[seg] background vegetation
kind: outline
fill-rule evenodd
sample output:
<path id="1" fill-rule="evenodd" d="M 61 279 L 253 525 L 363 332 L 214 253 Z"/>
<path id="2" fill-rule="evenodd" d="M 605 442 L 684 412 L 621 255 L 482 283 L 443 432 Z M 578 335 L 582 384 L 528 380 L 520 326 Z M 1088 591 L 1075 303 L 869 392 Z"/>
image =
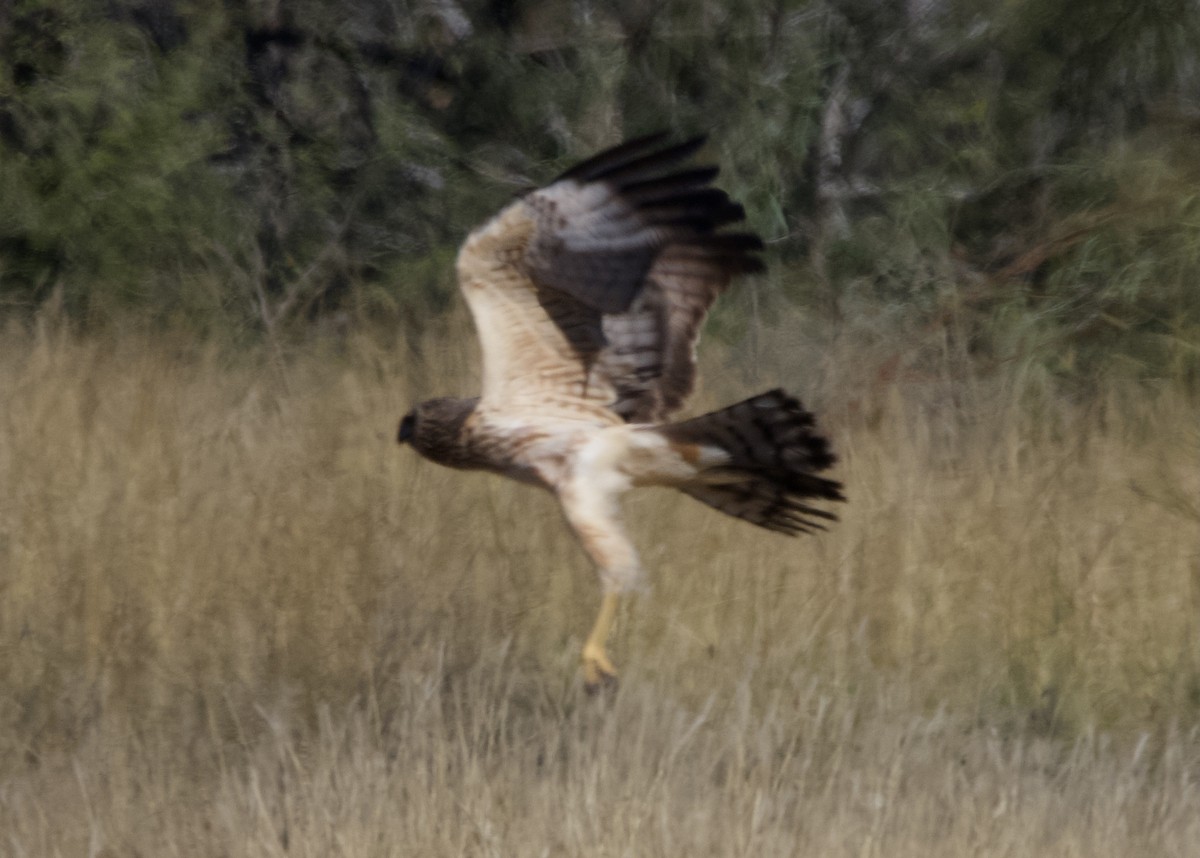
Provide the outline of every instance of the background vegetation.
<path id="1" fill-rule="evenodd" d="M 19 855 L 956 855 L 1193 855 L 1200 838 L 1200 243 L 1200 9 L 1193 0 L 818 2 L 558 2 L 446 0 L 243 3 L 0 1 L 0 853 Z M 598 598 L 595 580 L 547 496 L 494 478 L 445 473 L 394 447 L 395 420 L 415 397 L 475 389 L 478 370 L 470 328 L 450 277 L 462 234 L 510 198 L 602 145 L 662 127 L 711 134 L 707 154 L 769 244 L 770 273 L 732 289 L 708 326 L 698 410 L 777 383 L 801 393 L 833 440 L 851 501 L 830 533 L 796 542 L 762 533 L 671 493 L 631 498 L 629 514 L 650 582 L 623 613 L 613 644 L 623 686 L 600 701 L 581 694 L 576 656 Z"/>
<path id="2" fill-rule="evenodd" d="M 0 356 L 0 646 L 0 827 L 12 855 L 663 855 L 1194 855 L 1200 823 L 1200 509 L 1200 434 L 1194 401 L 1177 391 L 1114 390 L 1084 406 L 1042 396 L 977 378 L 974 404 L 941 401 L 912 384 L 889 385 L 869 409 L 827 395 L 821 421 L 835 440 L 850 501 L 829 533 L 796 541 L 763 533 L 671 492 L 633 494 L 627 513 L 650 580 L 623 612 L 612 645 L 623 683 L 613 697 L 588 699 L 578 683 L 578 651 L 600 595 L 594 576 L 549 496 L 499 478 L 448 473 L 395 448 L 395 418 L 422 386 L 461 390 L 471 384 L 471 355 L 429 342 L 419 363 L 395 343 L 357 334 L 278 362 L 270 349 L 229 350 L 156 336 L 78 336 L 44 319 L 31 335 L 9 328 Z M 700 408 L 745 392 L 715 348 Z M 791 332 L 759 344 L 768 364 L 797 360 Z M 950 374 L 936 388 L 962 387 Z"/>
<path id="3" fill-rule="evenodd" d="M 738 325 L 776 297 L 895 339 L 939 341 L 951 333 L 962 351 L 995 363 L 1036 353 L 1049 372 L 1084 384 L 1115 362 L 1125 371 L 1196 379 L 1199 301 L 1192 279 L 1198 256 L 1200 13 L 1192 0 L 985 3 L 957 0 L 883 4 L 845 0 L 633 3 L 533 0 L 357 0 L 352 3 L 16 0 L 0 11 L 0 303 L 26 315 L 56 295 L 75 320 L 93 324 L 131 310 L 236 337 L 369 317 L 418 329 L 452 300 L 447 263 L 464 233 L 508 198 L 603 144 L 660 127 L 711 134 L 710 156 L 725 167 L 725 181 L 773 247 L 773 280 L 723 308 L 726 323 Z"/>

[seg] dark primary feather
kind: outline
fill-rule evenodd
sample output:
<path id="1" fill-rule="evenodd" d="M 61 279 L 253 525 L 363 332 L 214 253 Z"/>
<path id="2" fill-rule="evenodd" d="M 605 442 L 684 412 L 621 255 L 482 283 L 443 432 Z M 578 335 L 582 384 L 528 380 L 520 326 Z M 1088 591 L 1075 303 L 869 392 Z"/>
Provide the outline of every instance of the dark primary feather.
<path id="1" fill-rule="evenodd" d="M 761 240 L 751 233 L 720 231 L 723 226 L 744 219 L 744 209 L 711 183 L 719 175 L 716 166 L 688 167 L 682 163 L 705 144 L 703 136 L 665 147 L 666 134 L 657 134 L 633 140 L 601 153 L 566 171 L 558 180 L 524 199 L 536 218 L 537 231 L 526 253 L 526 266 L 538 286 L 543 307 L 581 350 L 579 354 L 590 370 L 618 391 L 611 408 L 631 423 L 660 420 L 683 403 L 695 384 L 693 349 L 708 309 L 733 276 L 762 271 Z M 582 330 L 590 325 L 595 335 Z"/>
<path id="2" fill-rule="evenodd" d="M 681 162 L 696 152 L 706 141 L 702 136 L 667 148 L 657 148 L 665 136 L 660 134 L 634 140 L 600 154 L 567 171 L 561 178 L 524 199 L 538 219 L 538 230 L 526 254 L 530 272 L 540 284 L 561 290 L 605 314 L 628 310 L 657 254 L 671 243 L 691 241 L 713 234 L 717 227 L 744 219 L 744 210 L 723 191 L 709 185 L 717 174 L 715 167 L 678 169 Z"/>
<path id="3" fill-rule="evenodd" d="M 712 166 L 683 170 L 668 176 L 645 180 L 624 185 L 623 191 L 630 199 L 640 202 L 649 202 L 658 201 L 677 193 L 706 187 L 719 175 L 719 167 Z"/>
<path id="4" fill-rule="evenodd" d="M 558 177 L 552 184 L 568 179 L 583 182 L 591 182 L 603 179 L 618 179 L 623 174 L 627 175 L 630 170 L 643 169 L 649 165 L 659 165 L 664 162 L 673 163 L 683 160 L 703 146 L 706 137 L 702 135 L 664 149 L 658 148 L 669 136 L 669 132 L 662 131 L 630 140 L 601 152 L 569 169 Z"/>

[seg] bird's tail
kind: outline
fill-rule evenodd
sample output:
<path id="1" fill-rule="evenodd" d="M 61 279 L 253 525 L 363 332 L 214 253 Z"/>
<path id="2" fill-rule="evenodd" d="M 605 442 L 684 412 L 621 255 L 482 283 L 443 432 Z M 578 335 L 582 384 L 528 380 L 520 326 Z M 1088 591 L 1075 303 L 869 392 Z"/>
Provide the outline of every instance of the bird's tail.
<path id="1" fill-rule="evenodd" d="M 823 528 L 822 521 L 836 520 L 836 514 L 813 505 L 812 501 L 844 501 L 840 482 L 820 476 L 837 461 L 826 438 L 817 432 L 813 416 L 796 398 L 777 388 L 720 410 L 678 423 L 657 426 L 657 430 L 689 460 L 702 464 L 695 479 L 677 486 L 680 490 L 721 511 L 768 529 L 792 535 Z"/>

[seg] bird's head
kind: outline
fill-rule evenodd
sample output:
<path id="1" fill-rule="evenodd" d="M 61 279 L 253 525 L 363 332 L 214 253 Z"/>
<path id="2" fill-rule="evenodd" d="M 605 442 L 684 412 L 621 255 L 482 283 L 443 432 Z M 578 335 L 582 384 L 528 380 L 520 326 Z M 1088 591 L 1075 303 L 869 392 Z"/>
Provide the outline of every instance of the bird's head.
<path id="1" fill-rule="evenodd" d="M 399 444 L 409 444 L 424 457 L 440 463 L 452 466 L 461 466 L 458 460 L 465 455 L 467 445 L 462 433 L 463 425 L 478 403 L 478 398 L 467 399 L 444 397 L 424 401 L 413 407 L 400 421 L 397 438 Z"/>

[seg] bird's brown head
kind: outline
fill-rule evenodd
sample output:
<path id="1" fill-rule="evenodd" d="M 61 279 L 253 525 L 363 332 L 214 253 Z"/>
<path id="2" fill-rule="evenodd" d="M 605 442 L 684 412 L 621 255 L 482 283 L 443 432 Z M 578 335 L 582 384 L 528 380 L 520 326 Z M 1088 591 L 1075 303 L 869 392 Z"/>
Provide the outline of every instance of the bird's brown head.
<path id="1" fill-rule="evenodd" d="M 441 464 L 453 467 L 469 467 L 469 445 L 463 433 L 464 424 L 477 405 L 479 398 L 458 398 L 442 397 L 421 402 L 409 411 L 400 422 L 397 439 L 400 444 L 409 444 L 424 457 Z"/>

